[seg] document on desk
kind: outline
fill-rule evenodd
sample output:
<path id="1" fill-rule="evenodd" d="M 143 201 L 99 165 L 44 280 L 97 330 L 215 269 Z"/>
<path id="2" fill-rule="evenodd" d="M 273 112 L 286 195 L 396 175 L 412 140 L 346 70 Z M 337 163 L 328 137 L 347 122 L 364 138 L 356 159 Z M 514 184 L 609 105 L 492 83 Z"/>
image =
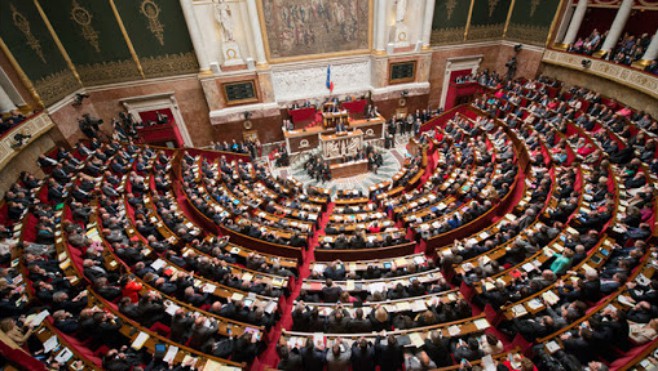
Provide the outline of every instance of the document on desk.
<path id="1" fill-rule="evenodd" d="M 67 362 L 73 357 L 73 353 L 69 348 L 65 347 L 66 348 L 63 348 L 61 352 L 57 354 L 56 358 L 55 356 L 55 361 L 61 364 L 65 364 Z"/>
<path id="2" fill-rule="evenodd" d="M 44 353 L 48 353 L 57 347 L 58 343 L 59 345 L 58 339 L 56 335 L 53 335 L 44 342 L 43 343 Z"/>
<path id="3" fill-rule="evenodd" d="M 456 336 L 460 334 L 461 333 L 461 329 L 460 327 L 456 325 L 453 325 L 449 327 L 447 329 L 450 336 Z"/>
<path id="4" fill-rule="evenodd" d="M 175 358 L 179 350 L 180 349 L 176 346 L 170 345 L 163 359 L 163 360 L 165 363 L 169 363 L 173 361 Z"/>
<path id="5" fill-rule="evenodd" d="M 424 343 L 423 339 L 422 338 L 418 332 L 412 332 L 414 333 L 410 333 L 409 336 L 410 341 L 413 346 L 418 347 L 422 346 Z"/>
<path id="6" fill-rule="evenodd" d="M 132 349 L 139 350 L 144 346 L 145 342 L 151 337 L 146 333 L 144 332 L 140 332 L 136 338 L 134 340 L 131 345 Z"/>
<path id="7" fill-rule="evenodd" d="M 44 310 L 41 312 L 28 316 L 25 322 L 26 324 L 34 327 L 38 327 L 49 314 L 49 310 Z"/>
<path id="8" fill-rule="evenodd" d="M 474 324 L 478 330 L 483 330 L 489 328 L 490 326 L 489 322 L 484 318 L 481 318 L 474 321 Z"/>

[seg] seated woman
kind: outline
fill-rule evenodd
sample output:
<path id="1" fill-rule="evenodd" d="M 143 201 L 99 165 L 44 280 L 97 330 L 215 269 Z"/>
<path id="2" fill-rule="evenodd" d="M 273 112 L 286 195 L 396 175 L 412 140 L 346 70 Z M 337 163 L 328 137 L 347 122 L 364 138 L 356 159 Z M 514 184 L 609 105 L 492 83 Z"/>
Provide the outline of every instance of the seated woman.
<path id="1" fill-rule="evenodd" d="M 31 327 L 28 327 L 27 330 L 19 328 L 16 322 L 13 318 L 4 318 L 0 323 L 0 330 L 3 332 L 13 341 L 19 346 L 21 347 L 26 344 L 29 338 L 32 334 L 35 328 Z"/>

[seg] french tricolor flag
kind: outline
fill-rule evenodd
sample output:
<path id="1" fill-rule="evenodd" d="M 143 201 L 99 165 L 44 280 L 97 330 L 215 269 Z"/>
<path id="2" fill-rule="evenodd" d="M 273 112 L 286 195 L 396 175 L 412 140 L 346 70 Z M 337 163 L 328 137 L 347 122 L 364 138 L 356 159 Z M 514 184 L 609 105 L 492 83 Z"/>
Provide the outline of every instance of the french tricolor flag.
<path id="1" fill-rule="evenodd" d="M 330 93 L 332 93 L 334 89 L 334 84 L 332 80 L 331 82 L 331 67 L 332 66 L 328 65 L 327 69 L 326 88 L 329 89 Z"/>

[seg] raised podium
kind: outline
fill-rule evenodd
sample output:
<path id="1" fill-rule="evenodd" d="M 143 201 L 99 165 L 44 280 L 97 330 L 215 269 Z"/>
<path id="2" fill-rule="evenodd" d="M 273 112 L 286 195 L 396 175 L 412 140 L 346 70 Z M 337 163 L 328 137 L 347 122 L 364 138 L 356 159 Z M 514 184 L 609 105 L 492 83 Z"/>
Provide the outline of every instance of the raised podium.
<path id="1" fill-rule="evenodd" d="M 332 178 L 341 178 L 354 176 L 364 173 L 368 171 L 368 160 L 352 161 L 345 161 L 346 159 L 355 158 L 364 145 L 364 135 L 363 131 L 357 129 L 350 132 L 345 132 L 333 134 L 326 134 L 320 135 L 320 142 L 323 159 L 328 163 L 331 172 Z"/>
<path id="2" fill-rule="evenodd" d="M 359 150 L 363 149 L 363 137 L 364 135 L 362 131 L 357 129 L 350 132 L 346 132 L 333 134 L 326 134 L 320 135 L 320 141 L 323 159 L 327 161 L 338 160 L 351 156 L 355 156 Z"/>

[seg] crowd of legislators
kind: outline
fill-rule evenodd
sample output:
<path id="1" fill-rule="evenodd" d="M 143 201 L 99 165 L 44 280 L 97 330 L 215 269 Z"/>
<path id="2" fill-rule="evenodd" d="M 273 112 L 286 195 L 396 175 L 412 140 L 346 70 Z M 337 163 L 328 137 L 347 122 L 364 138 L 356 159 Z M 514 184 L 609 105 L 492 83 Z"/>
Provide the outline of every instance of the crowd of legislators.
<path id="1" fill-rule="evenodd" d="M 318 182 L 326 182 L 331 181 L 332 178 L 330 169 L 328 163 L 323 159 L 321 154 L 312 154 L 304 164 L 304 168 L 309 176 L 314 179 Z"/>
<path id="2" fill-rule="evenodd" d="M 450 351 L 461 360 L 461 369 L 478 369 L 469 362 L 501 351 L 502 343 L 493 335 L 472 336 L 458 342 L 453 343 L 436 331 L 429 332 L 421 347 L 414 353 L 405 352 L 405 348 L 395 335 L 391 335 L 384 331 L 380 331 L 375 338 L 374 342 L 362 337 L 351 344 L 347 341 L 338 337 L 333 345 L 315 344 L 310 340 L 305 344 L 287 344 L 285 340 L 281 341 L 277 349 L 280 358 L 279 369 L 286 370 L 319 370 L 325 368 L 332 371 L 346 370 L 351 366 L 353 370 L 373 371 L 377 369 L 388 371 L 405 369 L 411 371 L 428 370 L 452 365 Z M 506 370 L 513 370 L 512 362 L 523 371 L 537 370 L 531 360 L 520 355 L 516 355 L 507 360 L 500 362 L 498 367 L 502 367 Z"/>
<path id="3" fill-rule="evenodd" d="M 377 169 L 384 165 L 383 154 L 370 145 L 366 145 L 362 148 L 358 149 L 354 155 L 347 155 L 338 159 L 339 163 L 347 163 L 365 160 L 368 160 L 368 170 L 377 173 Z M 329 162 L 324 160 L 321 154 L 312 154 L 305 162 L 303 166 L 307 174 L 318 182 L 326 182 L 331 181 L 332 177 Z"/>
<path id="4" fill-rule="evenodd" d="M 131 139 L 135 140 L 139 138 L 138 129 L 166 124 L 170 122 L 169 116 L 157 110 L 155 120 L 150 120 L 146 122 L 136 120 L 131 113 L 119 112 L 119 116 L 112 119 L 113 134 L 117 140 L 124 141 Z"/>
<path id="5" fill-rule="evenodd" d="M 644 241 L 651 236 L 651 228 L 646 222 L 653 216 L 654 189 L 647 184 L 647 175 L 642 172 L 643 162 L 653 174 L 658 174 L 658 162 L 655 158 L 657 123 L 647 114 L 622 107 L 614 111 L 604 104 L 600 94 L 576 87 L 565 90 L 555 98 L 549 98 L 544 86 L 556 83 L 546 77 L 524 83 L 508 82 L 495 93 L 474 103 L 480 108 L 494 115 L 500 110 L 507 125 L 522 133 L 528 125 L 544 137 L 555 162 L 566 166 L 564 154 L 567 143 L 574 148 L 578 161 L 595 165 L 586 179 L 584 192 L 592 211 L 578 214 L 569 224 L 578 232 L 564 239 L 565 250 L 534 270 L 523 272 L 506 285 L 496 282 L 473 299 L 477 304 L 498 307 L 521 300 L 550 286 L 557 287 L 559 300 L 555 303 L 542 302 L 548 308 L 530 316 L 503 322 L 498 328 L 509 335 L 520 334 L 530 342 L 551 334 L 584 316 L 591 304 L 627 285 L 634 306 L 628 310 L 609 308 L 593 315 L 580 328 L 560 335 L 565 350 L 551 355 L 539 349 L 537 359 L 544 365 L 571 367 L 609 358 L 613 347 L 624 350 L 658 338 L 658 297 L 655 293 L 658 283 L 655 279 L 645 284 L 627 281 L 648 250 L 656 251 Z M 558 206 L 540 216 L 546 224 L 538 232 L 529 232 L 526 238 L 515 240 L 501 261 L 477 267 L 460 278 L 468 285 L 485 280 L 502 270 L 500 264 L 511 266 L 521 263 L 559 235 L 565 221 L 577 207 L 578 193 L 573 193 L 576 181 L 575 169 L 571 166 L 557 178 Z M 586 259 L 588 251 L 596 246 L 603 228 L 612 216 L 615 195 L 608 191 L 608 163 L 617 163 L 620 181 L 634 195 L 625 201 L 628 208 L 618 217 L 616 225 L 606 233 L 617 240 L 606 263 L 597 270 L 577 273 L 570 270 Z M 447 265 L 480 255 L 509 238 L 490 243 L 461 242 L 446 258 Z M 577 136 L 557 141 L 557 133 L 567 134 L 567 119 L 587 131 L 603 151 L 597 149 Z M 519 98 L 527 99 L 529 115 L 522 120 L 523 110 L 513 110 L 508 104 L 518 105 Z M 492 238 L 496 238 L 511 228 L 517 229 L 521 221 L 517 220 L 503 226 Z M 627 147 L 621 150 L 605 129 L 626 140 Z M 590 105 L 587 111 L 578 116 L 583 100 L 589 101 Z M 628 128 L 635 125 L 641 131 L 633 136 Z M 541 202 L 533 205 L 535 211 L 541 208 Z M 560 278 L 566 274 L 571 275 L 571 280 Z M 603 129 L 595 129 L 595 124 L 601 125 Z"/>
<path id="6" fill-rule="evenodd" d="M 460 84 L 474 82 L 478 81 L 477 80 L 477 74 L 468 74 L 470 75 L 458 76 L 456 77 L 454 81 L 455 83 Z"/>
<path id="7" fill-rule="evenodd" d="M 5 195 L 8 221 L 19 222 L 29 213 L 36 218 L 34 244 L 16 241 L 10 228 L 0 225 L 0 329 L 15 343 L 37 353 L 41 345 L 33 338 L 34 329 L 24 317 L 40 308 L 25 302 L 18 284 L 21 271 L 8 265 L 17 250 L 36 298 L 51 310 L 55 328 L 84 341 L 94 350 L 106 345 L 103 367 L 114 371 L 146 366 L 155 370 L 170 368 L 145 352 L 128 348 L 130 342 L 121 332 L 124 322 L 110 311 L 92 305 L 89 292 L 73 284 L 62 269 L 54 245 L 60 226 L 66 242 L 81 255 L 83 274 L 95 294 L 116 304 L 120 313 L 146 327 L 165 325 L 169 339 L 219 357 L 248 362 L 258 354 L 264 344 L 249 332 L 239 336 L 221 336 L 217 319 L 178 308 L 173 315 L 167 313 L 167 295 L 216 315 L 259 326 L 271 327 L 277 318 L 259 306 L 242 300 L 222 299 L 194 285 L 194 272 L 222 285 L 276 298 L 284 293 L 256 279 L 243 281 L 227 268 L 237 260 L 226 251 L 228 239 L 205 240 L 200 232 L 187 226 L 177 207 L 169 174 L 171 159 L 165 152 L 134 145 L 129 137 L 124 144 L 98 140 L 98 121 L 86 116 L 91 141 L 79 143 L 72 151 L 60 147 L 52 157 L 42 156 L 37 161 L 50 174 L 45 181 L 23 172 Z M 551 334 L 584 316 L 591 305 L 625 285 L 634 305 L 626 310 L 608 308 L 591 316 L 584 325 L 561 336 L 565 351 L 552 356 L 541 352 L 536 359 L 543 364 L 589 365 L 590 369 L 606 370 L 598 360 L 607 358 L 615 348 L 624 349 L 658 339 L 658 278 L 642 283 L 627 281 L 646 253 L 656 256 L 656 248 L 646 243 L 652 232 L 648 222 L 653 215 L 654 191 L 642 171 L 644 163 L 655 175 L 658 171 L 655 149 L 658 124 L 650 115 L 625 108 L 613 112 L 596 93 L 577 87 L 550 99 L 545 86 L 556 86 L 553 80 L 502 83 L 496 73 L 485 72 L 477 77 L 484 86 L 499 86 L 499 92 L 475 101 L 474 105 L 494 116 L 500 109 L 508 126 L 517 131 L 533 153 L 532 165 L 537 167 L 528 207 L 515 221 L 501 224 L 501 228 L 484 242 L 460 241 L 439 262 L 443 268 L 480 255 L 520 234 L 538 217 L 546 224 L 513 243 L 500 261 L 491 261 L 456 278 L 468 286 L 483 281 L 539 252 L 550 241 L 557 237 L 578 203 L 575 168 L 566 162 L 566 146 L 574 147 L 579 162 L 595 165 L 585 180 L 584 190 L 593 211 L 579 214 L 569 223 L 577 232 L 563 241 L 566 248 L 541 266 L 514 278 L 510 284 L 497 283 L 472 299 L 475 304 L 499 307 L 522 299 L 555 285 L 560 300 L 535 315 L 502 323 L 500 329 L 511 336 L 518 333 L 529 341 Z M 383 302 L 443 292 L 452 287 L 444 280 L 429 284 L 416 280 L 365 295 L 353 295 L 334 284 L 333 280 L 392 278 L 433 269 L 433 263 L 386 271 L 371 266 L 360 276 L 348 274 L 337 261 L 323 270 L 324 286 L 319 294 L 302 291 L 293 312 L 293 330 L 307 332 L 380 332 L 374 343 L 362 338 L 350 345 L 341 341 L 329 348 L 318 344 L 280 344 L 277 348 L 282 369 L 358 369 L 416 370 L 453 365 L 450 356 L 470 362 L 502 351 L 502 343 L 492 334 L 453 342 L 432 331 L 417 352 L 406 354 L 398 339 L 385 331 L 426 326 L 472 317 L 472 307 L 463 299 L 447 305 L 436 301 L 418 315 L 391 314 L 380 304 L 367 316 L 359 307 L 352 313 L 345 308 L 356 303 Z M 582 273 L 570 272 L 600 240 L 603 227 L 612 216 L 615 195 L 608 192 L 609 164 L 616 164 L 621 182 L 634 193 L 609 236 L 616 240 L 608 260 L 599 269 Z M 243 163 L 228 163 L 223 157 L 219 163 L 223 183 L 237 193 L 238 184 L 270 179 L 266 169 Z M 307 236 L 295 235 L 291 241 L 280 241 L 262 229 L 263 220 L 249 216 L 243 225 L 221 216 L 216 222 L 255 238 L 300 247 L 307 245 Z M 545 140 L 552 160 L 563 166 L 554 182 L 559 205 L 540 214 L 552 183 L 539 149 L 539 139 Z M 103 246 L 88 237 L 85 228 L 96 213 L 99 232 L 129 269 L 116 271 L 107 266 Z M 462 120 L 444 130 L 453 137 L 461 130 L 485 130 L 499 141 L 492 119 L 483 119 L 471 128 Z M 267 265 L 261 255 L 253 254 L 246 259 L 247 266 L 263 272 L 294 275 L 279 267 Z M 602 152 L 580 138 L 559 138 L 567 133 L 567 119 L 590 133 Z M 162 221 L 178 238 L 164 238 L 144 205 L 149 194 Z M 350 238 L 339 234 L 332 248 L 368 247 L 364 231 Z M 73 219 L 62 221 L 54 206 L 40 201 L 36 191 L 45 183 L 51 204 L 66 204 Z M 239 216 L 245 209 L 216 188 L 210 193 L 223 206 Z M 185 153 L 182 164 L 186 188 L 193 188 L 195 158 Z M 180 267 L 181 271 L 152 267 L 156 258 L 163 257 Z M 308 303 L 339 303 L 324 317 Z M 529 118 L 521 119 L 523 111 L 513 109 L 522 99 L 529 100 Z M 605 133 L 606 128 L 628 141 L 623 150 Z M 508 166 L 512 151 L 508 146 L 499 152 L 502 166 Z M 501 189 L 514 178 L 510 168 L 497 180 Z M 187 244 L 213 257 L 181 253 Z M 126 232 L 132 224 L 129 213 L 142 240 L 131 239 Z M 429 114 L 417 112 L 407 123 L 424 122 Z M 576 118 L 584 99 L 592 103 L 586 113 Z M 531 360 L 519 359 L 525 371 L 535 369 Z M 126 193 L 119 184 L 125 175 L 131 191 Z M 366 229 L 370 233 L 382 232 L 375 222 Z M 205 161 L 200 171 L 205 175 L 213 172 Z M 147 182 L 146 173 L 153 174 L 155 189 Z M 642 130 L 637 136 L 630 133 L 630 124 Z M 386 240 L 383 245 L 394 245 L 407 241 Z M 463 156 L 468 159 L 473 148 L 465 147 Z M 48 361 L 55 370 L 60 366 L 52 359 Z M 145 283 L 156 290 L 143 291 Z M 605 128 L 596 132 L 595 123 Z M 575 279 L 561 279 L 567 273 Z"/>
<path id="8" fill-rule="evenodd" d="M 579 36 L 574 44 L 569 46 L 568 51 L 571 52 L 588 55 L 592 55 L 598 51 L 601 47 L 606 37 L 607 37 L 608 31 L 602 34 L 595 28 L 590 34 L 590 35 L 584 38 Z"/>
<path id="9" fill-rule="evenodd" d="M 17 126 L 26 120 L 26 116 L 25 116 L 17 110 L 13 110 L 5 114 L 0 116 L 0 136 Z"/>
<path id="10" fill-rule="evenodd" d="M 229 143 L 228 141 L 216 142 L 211 142 L 211 147 L 213 150 L 220 151 L 237 153 L 244 154 L 249 154 L 253 160 L 259 157 L 262 151 L 262 147 L 260 141 L 256 140 L 248 140 L 241 142 L 239 142 L 234 139 Z"/>
<path id="11" fill-rule="evenodd" d="M 639 36 L 626 32 L 611 50 L 605 53 L 602 59 L 615 63 L 629 66 L 636 62 L 641 60 L 651 41 L 651 35 L 644 33 Z M 569 46 L 567 51 L 592 56 L 600 50 L 608 34 L 608 31 L 602 33 L 595 28 L 588 37 L 579 37 L 574 44 Z M 644 71 L 654 74 L 658 74 L 658 61 L 654 60 L 645 67 Z"/>
<path id="12" fill-rule="evenodd" d="M 619 64 L 630 65 L 634 62 L 641 60 L 645 52 L 651 41 L 651 36 L 647 33 L 645 33 L 640 36 L 637 36 L 625 33 L 623 37 L 618 41 L 614 48 L 605 55 L 603 59 Z"/>
<path id="13" fill-rule="evenodd" d="M 199 234 L 187 227 L 176 210 L 168 172 L 172 159 L 163 152 L 116 142 L 104 143 L 94 138 L 89 144 L 79 143 L 72 152 L 61 147 L 53 157 L 41 157 L 38 162 L 48 169 L 48 200 L 54 204 L 67 203 L 72 220 L 61 220 L 51 204 L 41 202 L 36 191 L 45 183 L 25 172 L 5 195 L 9 222 L 18 222 L 29 213 L 36 217 L 34 240 L 23 243 L 12 238 L 13 232 L 3 226 L 0 230 L 0 260 L 5 266 L 18 249 L 36 298 L 50 308 L 56 329 L 87 342 L 90 350 L 105 346 L 110 349 L 103 356 L 103 368 L 121 370 L 145 365 L 158 370 L 164 365 L 144 351 L 128 350 L 129 340 L 119 333 L 124 321 L 109 311 L 91 305 L 84 287 L 73 285 L 60 267 L 54 244 L 60 224 L 67 244 L 80 253 L 83 274 L 97 295 L 116 304 L 122 314 L 146 327 L 155 327 L 168 333 L 169 339 L 187 344 L 206 353 L 240 362 L 252 360 L 261 349 L 262 343 L 249 333 L 239 336 L 222 336 L 217 333 L 218 320 L 180 309 L 170 316 L 164 294 L 199 308 L 207 307 L 209 313 L 268 328 L 274 323 L 275 318 L 257 303 L 248 303 L 238 300 L 223 301 L 193 284 L 195 279 L 188 271 L 194 271 L 212 281 L 250 292 L 277 297 L 282 293 L 257 280 L 243 281 L 228 269 L 227 263 L 234 263 L 236 259 L 222 250 L 227 244 L 227 239 L 201 240 Z M 16 283 L 21 271 L 3 266 L 0 270 L 0 306 L 2 310 L 1 329 L 20 345 L 24 345 L 35 353 L 41 346 L 32 336 L 33 330 L 23 316 L 40 309 L 24 301 Z M 84 227 L 90 222 L 92 214 L 97 214 L 99 219 L 96 227 L 115 253 L 131 269 L 127 272 L 109 269 L 103 253 L 106 248 L 89 238 Z M 169 229 L 177 232 L 178 240 L 166 239 L 159 233 L 144 207 L 144 198 L 152 192 L 157 212 Z M 126 232 L 131 224 L 120 184 L 125 175 L 132 189 L 124 196 L 135 220 L 135 229 L 145 239 L 130 239 Z M 293 275 L 273 266 L 265 267 L 263 257 L 251 253 L 244 264 L 257 270 Z M 182 269 L 173 274 L 167 267 L 155 268 L 154 263 L 161 255 Z M 195 254 L 182 255 L 181 246 L 192 245 L 202 251 L 213 252 L 212 258 Z M 156 188 L 152 191 L 145 179 L 145 173 L 154 171 Z M 144 290 L 142 282 L 157 290 Z M 93 199 L 99 201 L 96 207 L 89 206 Z M 97 169 L 94 161 L 100 161 Z"/>

